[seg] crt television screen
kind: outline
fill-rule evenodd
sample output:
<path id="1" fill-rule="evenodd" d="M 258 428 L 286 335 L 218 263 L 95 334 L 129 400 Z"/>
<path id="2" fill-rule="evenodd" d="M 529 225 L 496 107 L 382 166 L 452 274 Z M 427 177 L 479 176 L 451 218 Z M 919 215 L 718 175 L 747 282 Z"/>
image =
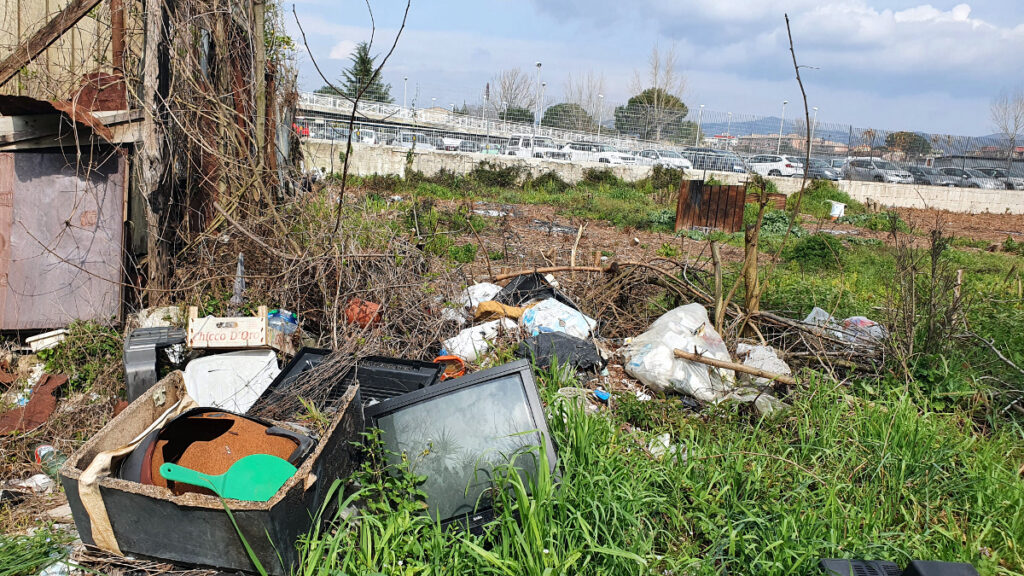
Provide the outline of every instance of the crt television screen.
<path id="1" fill-rule="evenodd" d="M 380 430 L 392 464 L 398 464 L 404 454 L 410 463 L 413 473 L 427 477 L 420 489 L 424 491 L 431 516 L 442 521 L 465 516 L 490 507 L 489 492 L 493 467 L 508 463 L 513 457 L 520 474 L 535 476 L 538 462 L 536 451 L 529 448 L 539 446 L 550 447 L 550 440 L 540 435 L 548 435 L 528 366 L 523 370 L 494 369 L 504 374 L 488 378 L 487 371 L 463 378 L 478 382 L 469 386 L 457 379 L 416 393 L 421 399 L 396 409 L 382 405 L 374 406 L 380 413 L 370 418 Z M 456 389 L 438 395 L 448 384 Z M 549 450 L 550 459 L 553 466 L 553 451 Z"/>

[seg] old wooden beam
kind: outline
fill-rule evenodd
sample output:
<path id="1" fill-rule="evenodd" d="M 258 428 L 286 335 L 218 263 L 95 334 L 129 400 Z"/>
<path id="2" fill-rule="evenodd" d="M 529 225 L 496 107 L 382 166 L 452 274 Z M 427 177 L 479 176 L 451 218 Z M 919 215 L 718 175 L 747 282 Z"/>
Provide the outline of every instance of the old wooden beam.
<path id="1" fill-rule="evenodd" d="M 20 70 L 52 44 L 103 0 L 72 0 L 67 6 L 38 30 L 28 39 L 16 46 L 12 54 L 0 62 L 0 85 L 7 83 Z"/>

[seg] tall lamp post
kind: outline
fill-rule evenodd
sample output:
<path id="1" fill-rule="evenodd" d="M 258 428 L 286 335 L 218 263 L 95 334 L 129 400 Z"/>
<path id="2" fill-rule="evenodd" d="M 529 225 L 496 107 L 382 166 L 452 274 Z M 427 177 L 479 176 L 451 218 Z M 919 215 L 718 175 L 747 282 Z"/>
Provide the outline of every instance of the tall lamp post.
<path id="1" fill-rule="evenodd" d="M 534 147 L 537 131 L 540 119 L 539 109 L 540 111 L 541 89 L 542 89 L 541 82 L 541 74 L 542 62 L 538 61 L 535 63 L 537 71 L 537 101 L 535 107 L 535 117 L 533 125 L 534 129 L 534 138 L 531 138 L 531 147 L 530 156 L 532 157 L 534 153 Z"/>
<path id="2" fill-rule="evenodd" d="M 403 108 L 407 108 L 407 84 L 408 78 L 407 76 L 403 78 Z"/>
<path id="3" fill-rule="evenodd" d="M 599 102 L 599 109 L 598 111 L 599 115 L 597 135 L 599 140 L 601 134 L 601 130 L 603 119 L 603 98 L 604 98 L 603 94 L 598 94 Z"/>
<path id="4" fill-rule="evenodd" d="M 814 114 L 811 127 L 810 140 L 808 144 L 808 157 L 810 157 L 812 146 L 813 148 L 813 141 L 815 136 L 816 128 L 816 119 L 818 111 L 818 107 L 813 107 Z"/>
<path id="5" fill-rule="evenodd" d="M 777 154 L 781 154 L 781 140 L 783 132 L 784 121 L 785 117 L 785 110 L 788 100 L 784 100 L 782 104 L 782 115 L 780 121 L 780 126 L 778 138 L 777 149 Z"/>
<path id="6" fill-rule="evenodd" d="M 701 104 L 700 107 L 697 128 L 695 136 L 694 146 L 697 146 L 699 141 L 701 128 L 702 124 L 702 118 L 703 114 L 704 104 Z"/>

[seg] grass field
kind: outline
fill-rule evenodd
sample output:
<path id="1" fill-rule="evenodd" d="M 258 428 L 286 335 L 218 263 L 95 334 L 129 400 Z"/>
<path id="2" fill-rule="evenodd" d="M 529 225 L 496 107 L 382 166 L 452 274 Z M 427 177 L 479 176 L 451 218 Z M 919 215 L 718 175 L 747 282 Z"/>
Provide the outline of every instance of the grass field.
<path id="1" fill-rule="evenodd" d="M 892 560 L 931 559 L 973 563 L 982 574 L 1024 574 L 1024 419 L 1007 407 L 1007 388 L 1020 390 L 1021 377 L 977 341 L 958 339 L 936 344 L 871 378 L 856 376 L 837 381 L 807 369 L 787 400 L 793 408 L 778 417 L 761 419 L 731 404 L 692 413 L 672 396 L 642 402 L 620 395 L 614 409 L 591 415 L 555 398 L 557 388 L 575 384 L 574 375 L 560 369 L 537 373 L 559 457 L 560 481 L 542 475 L 526 487 L 514 473 L 501 480 L 500 518 L 482 537 L 443 531 L 422 515 L 414 476 L 409 470 L 390 470 L 373 457 L 359 476 L 357 498 L 370 505 L 354 518 L 336 518 L 304 541 L 302 574 L 499 574 L 504 575 L 593 574 L 809 574 L 820 557 L 855 557 Z M 903 260 L 887 242 L 824 241 L 813 235 L 790 241 L 767 281 L 763 307 L 800 318 L 817 305 L 840 317 L 861 314 L 883 319 Z M 669 199 L 652 181 L 630 185 L 595 175 L 573 187 L 550 178 L 528 181 L 522 189 L 486 184 L 472 178 L 397 184 L 401 192 L 440 199 L 467 198 L 522 204 L 551 204 L 562 214 L 607 221 L 621 227 L 665 231 Z M 1019 255 L 978 252 L 970 241 L 959 240 L 940 254 L 944 266 L 964 270 L 962 290 L 967 294 L 963 328 L 988 339 L 1017 365 L 1024 364 L 1024 306 L 1019 293 L 1019 274 L 1024 261 Z M 851 201 L 847 221 L 870 230 L 888 230 L 894 222 Z M 820 185 L 807 194 L 802 213 L 818 217 L 838 191 Z M 657 459 L 646 448 L 654 435 L 668 433 L 683 455 Z M 765 252 L 781 248 L 778 238 L 766 233 Z M 928 270 L 917 280 L 922 287 L 933 281 Z M 742 246 L 742 235 L 719 239 Z M 739 270 L 736 264 L 727 271 L 727 285 Z"/>

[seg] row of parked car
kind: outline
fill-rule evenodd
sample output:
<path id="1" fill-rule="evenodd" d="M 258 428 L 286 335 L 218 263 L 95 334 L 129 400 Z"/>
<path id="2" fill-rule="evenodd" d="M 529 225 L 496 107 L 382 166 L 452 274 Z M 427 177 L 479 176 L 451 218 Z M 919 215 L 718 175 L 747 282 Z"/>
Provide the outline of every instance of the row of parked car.
<path id="1" fill-rule="evenodd" d="M 750 171 L 764 176 L 803 177 L 805 172 L 804 158 L 783 154 L 758 154 L 743 158 L 731 151 L 700 147 L 684 147 L 678 150 L 654 148 L 632 151 L 626 151 L 605 143 L 586 141 L 575 141 L 560 145 L 549 137 L 521 133 L 504 139 L 490 139 L 484 142 L 402 129 L 396 133 L 357 127 L 352 134 L 353 142 L 371 145 L 381 144 L 420 151 L 438 150 L 538 158 L 574 162 L 594 162 L 612 165 L 659 165 L 688 170 L 702 170 L 744 173 Z M 806 169 L 808 178 L 838 181 L 842 179 L 906 184 L 993 189 L 1024 190 L 1024 171 L 996 167 L 966 168 L 901 165 L 878 158 L 845 158 L 826 160 L 812 157 Z M 321 139 L 346 140 L 350 133 L 345 127 L 321 127 L 316 129 L 305 128 L 301 135 Z"/>

